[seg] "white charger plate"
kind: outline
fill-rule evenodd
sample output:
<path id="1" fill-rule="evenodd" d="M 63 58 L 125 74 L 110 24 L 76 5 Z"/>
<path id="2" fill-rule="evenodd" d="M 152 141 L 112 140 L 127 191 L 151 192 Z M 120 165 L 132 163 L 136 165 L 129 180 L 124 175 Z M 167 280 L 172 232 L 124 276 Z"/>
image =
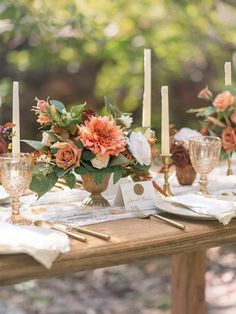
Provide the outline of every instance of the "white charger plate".
<path id="1" fill-rule="evenodd" d="M 3 187 L 4 186 L 0 186 L 0 204 L 4 204 L 10 202 L 10 198 L 8 193 L 7 193 Z"/>
<path id="2" fill-rule="evenodd" d="M 161 199 L 157 199 L 155 204 L 157 208 L 161 211 L 175 215 L 178 215 L 186 218 L 204 220 L 218 220 L 214 217 L 202 214 L 199 214 L 189 209 L 183 207 L 165 201 Z"/>

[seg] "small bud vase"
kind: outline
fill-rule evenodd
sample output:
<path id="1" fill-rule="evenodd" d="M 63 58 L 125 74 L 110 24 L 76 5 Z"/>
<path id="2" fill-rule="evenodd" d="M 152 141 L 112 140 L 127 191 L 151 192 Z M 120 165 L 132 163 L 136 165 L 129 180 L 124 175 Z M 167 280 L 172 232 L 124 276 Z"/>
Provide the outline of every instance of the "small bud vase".
<path id="1" fill-rule="evenodd" d="M 103 197 L 101 193 L 105 191 L 107 189 L 109 181 L 111 174 L 107 174 L 104 178 L 101 184 L 96 184 L 94 180 L 94 178 L 92 174 L 88 174 L 84 175 L 81 175 L 83 183 L 83 186 L 85 190 L 91 193 L 90 195 L 83 200 L 82 205 L 82 206 L 87 207 L 101 207 L 106 207 L 110 206 L 110 203 Z"/>
<path id="2" fill-rule="evenodd" d="M 196 173 L 191 164 L 188 165 L 184 167 L 176 167 L 176 176 L 178 181 L 180 185 L 192 185 L 196 177 Z"/>

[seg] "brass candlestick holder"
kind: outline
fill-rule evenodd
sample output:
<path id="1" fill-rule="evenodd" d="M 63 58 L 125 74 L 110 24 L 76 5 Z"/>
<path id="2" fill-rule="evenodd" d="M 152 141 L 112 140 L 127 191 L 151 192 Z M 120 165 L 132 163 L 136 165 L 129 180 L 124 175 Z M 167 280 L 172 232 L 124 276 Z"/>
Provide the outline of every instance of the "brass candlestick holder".
<path id="1" fill-rule="evenodd" d="M 169 178 L 169 166 L 171 161 L 170 157 L 172 156 L 170 155 L 161 155 L 164 168 L 163 170 L 164 174 L 164 184 L 163 189 L 166 195 L 167 196 L 171 196 L 173 195 L 170 189 Z"/>
<path id="2" fill-rule="evenodd" d="M 228 159 L 228 165 L 227 172 L 227 176 L 233 175 L 232 164 L 232 156 L 233 155 L 229 154 Z"/>

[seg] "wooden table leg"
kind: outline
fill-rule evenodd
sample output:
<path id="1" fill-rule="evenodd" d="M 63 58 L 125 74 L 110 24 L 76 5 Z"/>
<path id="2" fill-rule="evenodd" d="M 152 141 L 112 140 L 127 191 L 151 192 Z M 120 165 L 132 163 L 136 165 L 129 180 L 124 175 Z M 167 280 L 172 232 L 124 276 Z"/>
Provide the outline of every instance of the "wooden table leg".
<path id="1" fill-rule="evenodd" d="M 205 272 L 206 254 L 206 250 L 174 255 L 171 257 L 172 281 L 171 301 L 172 307 L 172 314 L 205 314 Z"/>

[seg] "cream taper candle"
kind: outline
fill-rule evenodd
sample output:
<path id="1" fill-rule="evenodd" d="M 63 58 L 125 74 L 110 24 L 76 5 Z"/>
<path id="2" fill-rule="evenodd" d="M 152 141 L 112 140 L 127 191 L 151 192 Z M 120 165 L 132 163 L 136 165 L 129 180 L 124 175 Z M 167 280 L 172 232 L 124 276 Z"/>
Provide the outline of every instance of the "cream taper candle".
<path id="1" fill-rule="evenodd" d="M 144 85 L 143 104 L 142 122 L 142 126 L 145 127 L 150 127 L 151 125 L 151 50 L 149 49 L 144 49 Z"/>
<path id="2" fill-rule="evenodd" d="M 162 86 L 161 90 L 162 108 L 161 119 L 162 117 L 161 124 L 161 154 L 164 156 L 168 156 L 170 153 L 170 149 L 169 130 L 169 107 L 168 90 L 168 86 Z"/>
<path id="3" fill-rule="evenodd" d="M 225 62 L 224 66 L 225 78 L 225 85 L 230 85 L 232 84 L 232 80 L 231 67 L 231 62 Z"/>
<path id="4" fill-rule="evenodd" d="M 13 133 L 14 135 L 12 139 L 12 154 L 19 154 L 20 152 L 20 119 L 19 100 L 19 83 L 17 82 L 13 82 L 13 98 L 12 117 L 13 115 L 12 121 L 15 126 L 13 129 Z"/>

